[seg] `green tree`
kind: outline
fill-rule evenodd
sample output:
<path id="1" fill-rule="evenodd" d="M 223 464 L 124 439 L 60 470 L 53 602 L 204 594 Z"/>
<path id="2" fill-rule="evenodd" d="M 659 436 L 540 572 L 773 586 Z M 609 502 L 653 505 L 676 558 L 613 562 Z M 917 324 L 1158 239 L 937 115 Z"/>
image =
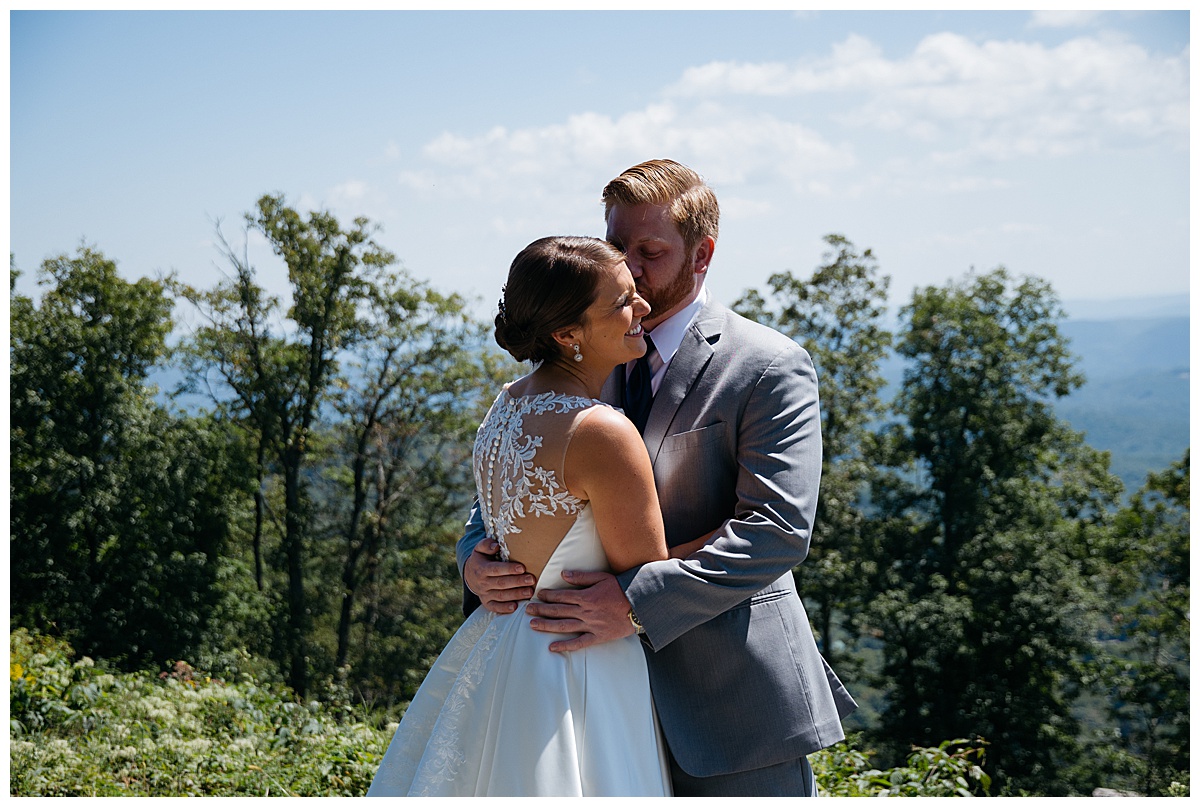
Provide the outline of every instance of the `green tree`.
<path id="1" fill-rule="evenodd" d="M 157 404 L 146 374 L 165 354 L 172 307 L 162 282 L 143 279 L 130 283 L 118 276 L 116 264 L 91 247 L 81 247 L 75 257 L 59 256 L 43 263 L 45 293 L 38 304 L 10 289 L 12 324 L 10 393 L 11 504 L 10 539 L 12 617 L 15 623 L 43 630 L 56 629 L 86 651 L 135 664 L 193 652 L 201 639 L 213 597 L 217 558 L 224 541 L 228 507 L 223 438 L 205 422 L 174 416 Z"/>
<path id="2" fill-rule="evenodd" d="M 281 195 L 266 195 L 258 201 L 256 212 L 246 215 L 247 226 L 262 234 L 287 267 L 291 293 L 287 330 L 272 331 L 273 319 L 279 312 L 279 300 L 266 296 L 255 282 L 254 268 L 227 249 L 235 273 L 231 279 L 206 292 L 182 287 L 180 292 L 202 312 L 209 324 L 199 329 L 190 345 L 190 368 L 240 417 L 258 445 L 260 474 L 269 459 L 282 478 L 284 525 L 280 544 L 286 579 L 286 607 L 281 615 L 280 654 L 287 664 L 289 685 L 302 696 L 308 685 L 310 613 L 305 578 L 309 549 L 310 504 L 307 477 L 314 426 L 337 376 L 339 357 L 361 339 L 363 327 L 358 311 L 371 289 L 371 277 L 395 261 L 394 256 L 374 242 L 369 221 L 360 217 L 345 231 L 331 214 L 315 211 L 306 219 L 286 205 Z M 260 509 L 254 535 L 260 541 L 265 494 L 260 493 L 255 505 Z M 215 370 L 215 380 L 205 374 Z"/>
<path id="3" fill-rule="evenodd" d="M 830 234 L 824 239 L 828 247 L 823 264 L 806 280 L 785 272 L 769 277 L 770 303 L 754 290 L 747 291 L 735 304 L 736 311 L 794 337 L 812 356 L 820 384 L 823 456 L 821 484 L 809 558 L 795 570 L 798 589 L 812 608 L 824 655 L 832 663 L 838 660 L 833 635 L 836 614 L 851 616 L 860 610 L 865 590 L 862 580 L 876 572 L 876 554 L 870 546 L 870 527 L 863 503 L 876 465 L 871 428 L 885 415 L 879 394 L 885 384 L 879 367 L 891 344 L 891 333 L 883 327 L 890 278 L 878 276 L 877 261 L 869 248 L 861 253 L 842 235 Z"/>
<path id="4" fill-rule="evenodd" d="M 372 677 L 377 645 L 386 640 L 375 633 L 387 582 L 414 575 L 402 558 L 415 547 L 427 548 L 443 561 L 425 576 L 452 612 L 446 631 L 458 626 L 460 584 L 451 549 L 474 489 L 470 456 L 476 430 L 494 391 L 500 388 L 500 370 L 511 366 L 484 346 L 485 330 L 469 317 L 462 297 L 442 295 L 398 272 L 379 280 L 369 298 L 364 339 L 351 351 L 333 408 L 337 416 L 326 474 L 330 488 L 326 493 L 328 527 L 341 538 L 325 543 L 330 549 L 340 545 L 340 602 L 333 606 L 337 613 L 335 667 L 350 663 L 355 625 L 359 627 L 359 676 Z M 413 662 L 415 666 L 430 649 L 425 648 Z"/>
<path id="5" fill-rule="evenodd" d="M 1145 485 L 1116 518 L 1107 556 L 1106 592 L 1112 607 L 1110 630 L 1118 638 L 1109 665 L 1112 710 L 1120 728 L 1120 746 L 1132 775 L 1125 782 L 1137 791 L 1149 795 L 1168 795 L 1173 782 L 1187 782 L 1190 756 L 1189 719 L 1190 693 L 1190 451 L 1164 472 L 1150 475 Z"/>
<path id="6" fill-rule="evenodd" d="M 877 499 L 887 526 L 883 556 L 892 559 L 876 581 L 872 618 L 885 640 L 883 673 L 890 694 L 880 733 L 898 748 L 936 743 L 948 737 L 982 736 L 989 744 L 988 760 L 1003 793 L 1025 789 L 1054 795 L 1066 787 L 1059 773 L 1075 752 L 1076 726 L 1069 709 L 1078 681 L 1077 659 L 1091 651 L 1095 612 L 1090 609 L 1099 529 L 1119 494 L 1119 482 L 1108 473 L 1108 456 L 1093 449 L 1055 417 L 1050 403 L 1083 383 L 1057 325 L 1062 311 L 1049 285 L 1035 278 L 1016 281 L 1001 268 L 946 287 L 919 289 L 901 315 L 906 321 L 897 349 L 909 362 L 895 407 L 904 422 L 888 428 L 888 448 L 896 471 Z"/>

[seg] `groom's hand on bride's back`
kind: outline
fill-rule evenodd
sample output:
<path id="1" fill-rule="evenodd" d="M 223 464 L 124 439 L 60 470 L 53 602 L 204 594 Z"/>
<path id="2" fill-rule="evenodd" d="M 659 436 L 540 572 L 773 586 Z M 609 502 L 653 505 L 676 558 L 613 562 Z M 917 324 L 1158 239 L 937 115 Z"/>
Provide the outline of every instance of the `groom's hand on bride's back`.
<path id="1" fill-rule="evenodd" d="M 477 596 L 486 610 L 499 614 L 513 613 L 519 602 L 530 599 L 533 595 L 535 580 L 533 575 L 526 573 L 523 565 L 519 563 L 505 562 L 498 560 L 499 545 L 494 539 L 483 538 L 464 564 L 463 571 L 464 583 Z"/>
<path id="2" fill-rule="evenodd" d="M 564 571 L 562 575 L 567 582 L 582 588 L 564 589 L 543 589 L 539 595 L 540 602 L 531 603 L 527 608 L 527 613 L 534 617 L 529 625 L 535 630 L 552 633 L 579 633 L 576 637 L 551 643 L 549 649 L 556 652 L 571 651 L 629 636 L 635 632 L 629 617 L 630 603 L 614 575 L 603 572 Z"/>

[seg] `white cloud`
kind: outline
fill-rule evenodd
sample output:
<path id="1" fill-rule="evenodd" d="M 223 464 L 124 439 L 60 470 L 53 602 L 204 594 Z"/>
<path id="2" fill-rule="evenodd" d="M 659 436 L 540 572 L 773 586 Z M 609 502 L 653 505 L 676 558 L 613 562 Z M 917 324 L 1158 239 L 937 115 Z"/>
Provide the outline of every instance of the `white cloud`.
<path id="1" fill-rule="evenodd" d="M 1098 20 L 1102 12 L 1078 10 L 1041 10 L 1032 12 L 1029 27 L 1034 28 L 1042 27 L 1051 28 L 1080 27 L 1092 25 Z"/>
<path id="2" fill-rule="evenodd" d="M 745 219 L 752 219 L 769 215 L 774 211 L 774 206 L 771 202 L 759 199 L 752 199 L 735 195 L 729 194 L 720 196 L 720 207 L 722 221 Z"/>
<path id="3" fill-rule="evenodd" d="M 812 129 L 762 113 L 736 113 L 713 102 L 684 106 L 670 102 L 651 105 L 615 118 L 595 113 L 571 115 L 565 122 L 537 128 L 514 129 L 498 126 L 478 135 L 443 133 L 425 146 L 423 166 L 400 172 L 399 184 L 425 194 L 476 199 L 491 198 L 554 201 L 560 193 L 576 195 L 578 186 L 593 187 L 597 175 L 609 177 L 622 167 L 653 157 L 668 156 L 703 168 L 706 178 L 717 188 L 782 176 L 799 192 L 812 186 L 815 178 L 852 167 L 856 159 L 848 147 L 831 144 Z"/>
<path id="4" fill-rule="evenodd" d="M 476 131 L 445 131 L 399 161 L 395 177 L 410 207 L 399 214 L 412 225 L 440 211 L 443 243 L 466 245 L 488 242 L 510 250 L 547 231 L 596 233 L 600 227 L 598 189 L 621 168 L 647 158 L 669 156 L 696 167 L 716 189 L 728 222 L 776 221 L 784 210 L 804 209 L 810 219 L 843 219 L 902 200 L 907 210 L 916 205 L 989 206 L 1002 194 L 1011 201 L 1038 185 L 1041 172 L 1054 170 L 1045 158 L 1134 146 L 1186 155 L 1189 126 L 1189 50 L 1170 57 L 1109 35 L 1073 38 L 1057 46 L 1018 40 L 977 41 L 950 32 L 926 36 L 908 53 L 891 57 L 864 36 L 850 36 L 833 46 L 823 59 L 799 63 L 715 62 L 686 69 L 658 102 L 620 114 L 578 113 L 544 126 L 482 126 Z M 1009 255 L 1036 232 L 994 215 L 985 229 L 962 228 L 945 242 L 972 252 Z"/>
<path id="5" fill-rule="evenodd" d="M 1018 235 L 1041 234 L 1047 232 L 1047 228 L 1040 224 L 1024 222 L 1005 222 L 1000 227 L 1000 232 L 1004 235 Z"/>
<path id="6" fill-rule="evenodd" d="M 977 226 L 951 232 L 943 231 L 933 231 L 917 234 L 913 238 L 913 242 L 937 249 L 956 249 L 964 247 L 978 247 L 1006 239 L 1035 236 L 1047 232 L 1047 227 L 1035 223 L 1007 221 L 991 225 Z"/>
<path id="7" fill-rule="evenodd" d="M 1005 190 L 1012 186 L 1012 181 L 1003 178 L 972 175 L 940 177 L 940 176 L 927 177 L 923 185 L 923 189 L 940 195 L 973 193 L 983 191 Z"/>
<path id="8" fill-rule="evenodd" d="M 363 180 L 347 180 L 320 192 L 306 190 L 299 195 L 295 206 L 300 210 L 327 211 L 336 215 L 341 221 L 342 226 L 347 228 L 352 226 L 352 220 L 361 215 L 372 218 L 385 200 L 380 191 Z"/>
<path id="9" fill-rule="evenodd" d="M 686 69 L 678 82 L 667 89 L 668 95 L 691 96 L 707 96 L 730 94 L 776 96 L 856 90 L 872 87 L 879 88 L 904 81 L 904 75 L 896 71 L 896 64 L 887 60 L 877 46 L 863 36 L 850 35 L 843 42 L 834 44 L 830 58 L 818 60 L 811 65 L 788 65 L 784 63 L 714 62 Z"/>
<path id="10" fill-rule="evenodd" d="M 331 192 L 332 205 L 344 205 L 362 200 L 367 194 L 368 188 L 365 182 L 357 180 L 350 180 L 334 187 Z"/>
<path id="11" fill-rule="evenodd" d="M 741 96 L 773 97 L 838 94 L 853 105 L 837 118 L 844 124 L 894 132 L 926 143 L 945 139 L 943 146 L 963 157 L 1002 159 L 1019 155 L 1059 155 L 1102 145 L 1167 139 L 1172 146 L 1185 149 L 1188 139 L 1190 50 L 1166 57 L 1112 36 L 1075 38 L 1053 48 L 1034 42 L 992 40 L 980 43 L 954 33 L 937 33 L 924 38 L 908 56 L 888 60 L 877 46 L 861 36 L 851 36 L 833 47 L 830 57 L 796 64 L 715 62 L 688 69 L 668 91 L 672 96 L 710 98 Z"/>

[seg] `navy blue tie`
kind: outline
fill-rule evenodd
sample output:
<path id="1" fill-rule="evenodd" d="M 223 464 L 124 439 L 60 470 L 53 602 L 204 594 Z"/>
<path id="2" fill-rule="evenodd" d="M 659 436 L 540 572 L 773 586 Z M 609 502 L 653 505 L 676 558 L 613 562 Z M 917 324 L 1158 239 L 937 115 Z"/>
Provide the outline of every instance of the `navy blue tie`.
<path id="1" fill-rule="evenodd" d="M 624 392 L 623 408 L 626 415 L 635 425 L 640 433 L 644 432 L 645 427 L 653 400 L 651 381 L 652 374 L 649 365 L 649 356 L 655 349 L 648 335 L 646 336 L 647 353 L 636 361 L 634 368 L 626 382 Z"/>

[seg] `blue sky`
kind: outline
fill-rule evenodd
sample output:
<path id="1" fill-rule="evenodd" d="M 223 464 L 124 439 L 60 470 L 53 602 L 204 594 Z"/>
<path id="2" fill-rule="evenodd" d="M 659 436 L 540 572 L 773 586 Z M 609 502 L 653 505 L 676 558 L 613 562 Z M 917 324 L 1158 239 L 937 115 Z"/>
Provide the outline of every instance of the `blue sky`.
<path id="1" fill-rule="evenodd" d="M 440 288 L 478 296 L 481 314 L 494 304 L 510 260 L 527 242 L 547 234 L 604 234 L 599 192 L 608 179 L 640 160 L 667 155 L 693 166 L 712 183 L 722 204 L 722 231 L 708 285 L 726 303 L 779 270 L 805 276 L 821 261 L 824 234 L 839 233 L 875 253 L 899 304 L 914 288 L 1005 265 L 1013 273 L 1043 276 L 1067 300 L 1109 300 L 1189 292 L 1189 12 L 498 12 L 71 12 L 10 13 L 10 248 L 28 294 L 40 261 L 88 242 L 116 260 L 128 278 L 170 271 L 200 287 L 217 282 L 223 263 L 215 244 L 215 222 L 240 245 L 242 216 L 264 192 L 283 192 L 295 207 L 328 209 L 346 221 L 363 214 L 382 227 L 378 237 L 412 274 Z M 284 293 L 285 271 L 253 236 L 248 250 L 269 290 Z"/>

